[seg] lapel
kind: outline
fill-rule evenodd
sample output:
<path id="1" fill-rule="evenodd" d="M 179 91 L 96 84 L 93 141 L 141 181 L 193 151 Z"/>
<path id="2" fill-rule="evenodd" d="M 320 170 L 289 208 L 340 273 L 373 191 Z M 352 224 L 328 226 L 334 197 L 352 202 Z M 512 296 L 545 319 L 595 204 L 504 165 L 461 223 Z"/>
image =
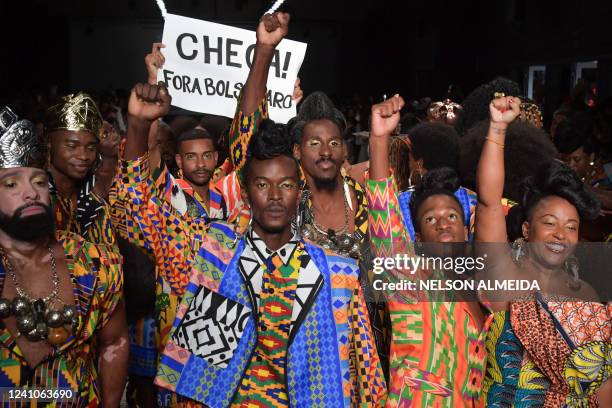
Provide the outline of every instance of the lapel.
<path id="1" fill-rule="evenodd" d="M 310 258 L 311 262 L 307 265 L 302 265 L 298 279 L 298 285 L 296 293 L 296 298 L 294 307 L 294 313 L 295 319 L 291 331 L 288 344 L 290 347 L 299 330 L 324 284 L 329 279 L 325 279 L 324 274 L 329 276 L 325 254 L 321 249 L 311 244 L 302 242 L 305 246 L 307 256 L 303 257 L 304 263 Z M 295 310 L 296 307 L 300 307 L 298 311 Z"/>
<path id="2" fill-rule="evenodd" d="M 253 310 L 253 303 L 249 291 L 247 281 L 240 272 L 239 261 L 245 247 L 244 238 L 240 239 L 234 244 L 234 234 L 232 228 L 226 225 L 218 223 L 212 223 L 203 241 L 194 265 L 200 273 L 196 274 L 198 280 L 197 284 L 206 286 L 210 289 L 226 297 L 244 305 Z"/>

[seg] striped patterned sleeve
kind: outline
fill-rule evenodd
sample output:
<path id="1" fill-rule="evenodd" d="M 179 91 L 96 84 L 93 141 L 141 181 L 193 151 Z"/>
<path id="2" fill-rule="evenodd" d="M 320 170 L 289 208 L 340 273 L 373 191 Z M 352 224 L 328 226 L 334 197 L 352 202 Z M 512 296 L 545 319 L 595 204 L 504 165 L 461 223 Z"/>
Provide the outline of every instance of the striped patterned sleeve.
<path id="1" fill-rule="evenodd" d="M 257 109 L 252 114 L 248 115 L 241 111 L 240 108 L 242 94 L 238 100 L 237 109 L 231 126 L 229 135 L 231 164 L 234 170 L 238 173 L 238 178 L 242 177 L 242 173 L 246 160 L 246 152 L 251 137 L 256 131 L 261 121 L 268 118 L 268 114 L 267 93 L 262 99 Z"/>
<path id="2" fill-rule="evenodd" d="M 411 252 L 410 239 L 402 223 L 401 212 L 398 201 L 397 190 L 393 176 L 389 176 L 387 179 L 378 180 L 366 179 L 366 193 L 368 205 L 368 229 L 372 245 L 374 256 L 379 257 L 392 257 L 396 254 L 405 254 Z"/>

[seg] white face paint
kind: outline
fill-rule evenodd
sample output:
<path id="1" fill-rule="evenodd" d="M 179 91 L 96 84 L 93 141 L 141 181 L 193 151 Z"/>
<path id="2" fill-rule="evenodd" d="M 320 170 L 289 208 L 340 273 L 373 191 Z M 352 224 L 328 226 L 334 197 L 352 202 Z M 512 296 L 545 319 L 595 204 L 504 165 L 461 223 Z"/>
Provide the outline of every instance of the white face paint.
<path id="1" fill-rule="evenodd" d="M 109 363 L 114 361 L 116 359 L 117 355 L 117 351 L 125 346 L 127 342 L 127 340 L 125 337 L 121 337 L 119 342 L 118 344 L 107 347 L 104 353 L 100 358 Z"/>

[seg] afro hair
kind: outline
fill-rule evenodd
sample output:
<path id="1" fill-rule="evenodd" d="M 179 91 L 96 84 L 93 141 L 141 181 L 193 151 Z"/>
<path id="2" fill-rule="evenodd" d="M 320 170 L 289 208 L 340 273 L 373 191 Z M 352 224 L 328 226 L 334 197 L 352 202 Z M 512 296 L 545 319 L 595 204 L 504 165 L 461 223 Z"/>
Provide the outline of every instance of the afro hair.
<path id="1" fill-rule="evenodd" d="M 507 96 L 521 96 L 521 90 L 519 85 L 515 82 L 506 78 L 500 77 L 480 86 L 475 89 L 467 96 L 463 102 L 463 111 L 457 126 L 460 133 L 464 134 L 472 127 L 482 120 L 488 119 L 489 115 L 489 104 L 494 98 L 494 94 L 498 92 L 503 93 Z"/>
<path id="2" fill-rule="evenodd" d="M 285 125 L 275 123 L 274 121 L 267 119 L 261 122 L 256 132 L 252 137 L 249 143 L 246 156 L 246 161 L 243 176 L 243 182 L 246 186 L 246 178 L 250 172 L 250 167 L 252 163 L 253 159 L 262 160 L 269 160 L 281 156 L 286 156 L 292 158 L 296 164 L 296 170 L 299 179 L 299 165 L 293 156 L 292 147 L 292 143 L 290 139 Z"/>
<path id="3" fill-rule="evenodd" d="M 522 180 L 536 172 L 542 164 L 552 161 L 556 156 L 556 150 L 547 133 L 528 122 L 513 122 L 508 127 L 505 142 L 504 156 L 505 166 L 504 197 L 518 203 L 521 197 L 520 190 L 520 184 Z M 472 127 L 468 133 L 461 139 L 460 144 L 459 172 L 463 186 L 475 190 L 476 180 L 476 171 L 489 126 L 488 122 L 484 121 Z"/>
<path id="4" fill-rule="evenodd" d="M 459 135 L 453 127 L 442 123 L 431 122 L 422 123 L 412 128 L 409 132 L 409 137 L 412 156 L 417 160 L 422 159 L 424 168 L 428 170 L 444 167 L 457 168 L 459 156 Z"/>

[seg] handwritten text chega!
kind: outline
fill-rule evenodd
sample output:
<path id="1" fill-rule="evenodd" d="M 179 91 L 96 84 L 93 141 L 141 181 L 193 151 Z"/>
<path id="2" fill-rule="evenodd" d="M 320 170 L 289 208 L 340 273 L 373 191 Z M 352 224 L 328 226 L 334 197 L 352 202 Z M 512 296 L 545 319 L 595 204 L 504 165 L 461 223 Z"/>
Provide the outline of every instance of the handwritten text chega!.
<path id="1" fill-rule="evenodd" d="M 173 97 L 173 105 L 197 112 L 217 114 L 232 117 L 236 108 L 236 102 L 253 61 L 255 52 L 255 33 L 251 31 L 199 20 L 168 14 L 164 29 L 163 41 L 166 45 L 164 52 L 167 62 L 157 78 L 166 84 Z M 292 98 L 294 83 L 304 58 L 307 44 L 284 39 L 276 49 L 270 69 L 268 83 L 268 100 L 271 118 L 284 124 L 296 114 Z"/>

